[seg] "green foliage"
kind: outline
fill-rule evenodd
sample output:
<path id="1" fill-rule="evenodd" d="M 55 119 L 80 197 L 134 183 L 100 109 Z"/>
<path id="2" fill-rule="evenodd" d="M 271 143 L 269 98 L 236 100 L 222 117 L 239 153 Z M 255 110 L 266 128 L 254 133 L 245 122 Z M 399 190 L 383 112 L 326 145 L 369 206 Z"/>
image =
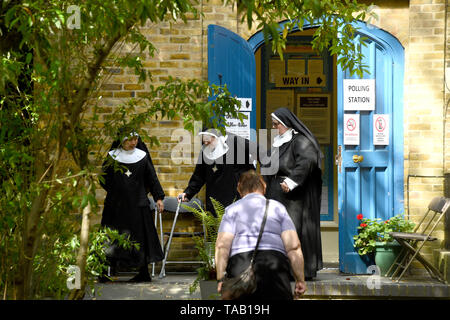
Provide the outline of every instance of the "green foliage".
<path id="1" fill-rule="evenodd" d="M 75 234 L 65 240 L 57 239 L 47 248 L 50 250 L 43 250 L 41 254 L 36 255 L 34 262 L 34 272 L 37 278 L 35 283 L 42 288 L 36 288 L 37 298 L 41 298 L 50 297 L 58 299 L 65 298 L 69 292 L 67 285 L 67 279 L 72 275 L 68 272 L 69 267 L 76 265 L 76 254 L 80 246 L 79 236 Z M 107 270 L 106 250 L 112 242 L 125 249 L 130 249 L 133 247 L 139 250 L 139 244 L 131 241 L 128 235 L 118 233 L 118 231 L 105 227 L 96 226 L 89 235 L 89 241 L 88 256 L 86 262 L 87 283 L 91 290 L 92 295 L 96 294 L 94 283 L 98 276 Z M 48 242 L 50 238 L 45 241 Z"/>
<path id="2" fill-rule="evenodd" d="M 197 277 L 189 288 L 191 295 L 197 289 L 200 280 L 209 280 L 216 279 L 216 273 L 214 257 L 214 248 L 216 241 L 218 232 L 222 218 L 225 212 L 225 207 L 219 202 L 213 198 L 210 198 L 217 216 L 215 216 L 210 212 L 205 210 L 197 204 L 198 208 L 195 208 L 184 205 L 182 206 L 195 215 L 205 226 L 206 232 L 205 236 L 206 240 L 202 237 L 195 237 L 195 246 L 198 250 L 200 260 L 203 262 L 202 266 L 197 269 Z"/>
<path id="3" fill-rule="evenodd" d="M 214 210 L 217 214 L 216 216 L 212 213 L 203 209 L 200 205 L 196 204 L 198 208 L 192 207 L 186 205 L 182 205 L 185 209 L 193 213 L 195 217 L 199 219 L 205 225 L 206 231 L 206 241 L 215 243 L 222 218 L 224 213 L 225 213 L 225 209 L 223 205 L 219 202 L 213 198 L 210 199 L 213 205 Z"/>
<path id="4" fill-rule="evenodd" d="M 151 84 L 146 96 L 126 100 L 107 114 L 100 92 L 115 68 L 137 75 L 139 82 L 151 80 L 151 74 L 143 66 L 143 57 L 153 57 L 156 48 L 147 40 L 139 26 L 164 21 L 186 20 L 186 14 L 198 14 L 194 1 L 145 1 L 123 0 L 87 1 L 82 0 L 56 1 L 35 0 L 31 1 L 3 1 L 0 7 L 0 34 L 1 40 L 0 81 L 0 161 L 0 206 L 1 247 L 0 290 L 5 298 L 29 299 L 48 295 L 53 291 L 59 298 L 65 285 L 63 277 L 53 277 L 52 273 L 58 264 L 57 259 L 45 252 L 58 252 L 75 233 L 80 232 L 81 212 L 89 203 L 92 207 L 91 218 L 98 213 L 96 198 L 96 181 L 100 179 L 98 169 L 119 129 L 126 125 L 135 128 L 147 143 L 158 144 L 158 139 L 139 129 L 152 120 L 172 119 L 184 113 L 184 128 L 194 131 L 193 121 L 207 120 L 216 115 L 214 124 L 223 123 L 225 114 L 239 116 L 235 109 L 238 100 L 231 97 L 226 87 L 210 86 L 206 81 L 171 79 L 158 87 Z M 80 8 L 80 23 L 76 29 L 69 28 L 73 13 L 67 10 L 70 5 Z M 73 259 L 76 255 L 76 251 L 70 251 Z M 122 50 L 127 44 L 129 51 Z"/>
<path id="5" fill-rule="evenodd" d="M 411 232 L 414 228 L 415 225 L 412 221 L 404 219 L 403 215 L 399 214 L 385 221 L 379 219 L 373 219 L 363 218 L 361 213 L 357 219 L 362 221 L 357 228 L 358 234 L 353 237 L 354 241 L 354 247 L 357 248 L 360 255 L 364 255 L 375 251 L 376 242 L 390 242 L 394 240 L 389 234 L 391 232 Z"/>
<path id="6" fill-rule="evenodd" d="M 369 73 L 368 66 L 361 63 L 363 56 L 360 49 L 364 44 L 365 37 L 355 37 L 358 30 L 351 24 L 357 20 L 365 20 L 376 17 L 369 7 L 354 0 L 280 0 L 276 1 L 270 0 L 239 0 L 238 9 L 241 14 L 241 23 L 246 21 L 250 30 L 255 23 L 258 30 L 262 30 L 266 41 L 270 39 L 273 43 L 272 48 L 282 58 L 288 33 L 296 27 L 301 31 L 306 24 L 316 27 L 312 42 L 313 48 L 320 52 L 327 50 L 333 55 L 338 54 L 338 63 L 344 69 L 348 69 L 351 75 L 356 73 L 360 78 L 365 73 Z M 280 27 L 277 23 L 281 21 L 286 22 Z M 226 0 L 225 3 L 234 3 L 234 0 Z M 356 38 L 356 45 L 352 42 Z"/>
<path id="7" fill-rule="evenodd" d="M 186 80 L 170 78 L 160 86 L 153 85 L 152 75 L 143 65 L 143 60 L 154 56 L 157 49 L 147 38 L 140 27 L 164 22 L 186 22 L 188 18 L 198 16 L 198 0 L 162 0 L 158 1 L 134 0 L 9 0 L 0 3 L 0 164 L 0 292 L 3 298 L 28 299 L 52 295 L 63 297 L 64 276 L 55 276 L 59 261 L 56 253 L 63 250 L 65 259 L 73 259 L 77 253 L 67 245 L 80 229 L 83 208 L 92 207 L 91 217 L 95 217 L 99 209 L 96 202 L 96 182 L 99 178 L 99 168 L 118 129 L 125 125 L 134 127 L 149 144 L 158 144 L 158 138 L 140 129 L 152 120 L 171 119 L 183 115 L 183 126 L 193 132 L 195 121 L 212 119 L 212 125 L 224 130 L 225 114 L 242 119 L 243 115 L 235 111 L 238 101 L 230 96 L 226 86 L 215 86 L 201 80 Z M 315 35 L 314 47 L 320 50 L 328 48 L 332 54 L 339 54 L 341 64 L 362 73 L 359 51 L 347 37 L 353 36 L 355 31 L 351 28 L 352 14 L 358 12 L 365 16 L 366 10 L 354 1 L 297 1 L 243 0 L 237 2 L 243 18 L 250 27 L 255 23 L 274 44 L 273 48 L 281 54 L 288 31 L 296 24 L 302 25 L 303 21 L 317 21 L 321 23 Z M 150 82 L 146 95 L 123 100 L 123 104 L 111 109 L 100 94 L 115 69 L 137 76 L 139 83 Z M 79 8 L 79 24 L 73 29 L 73 11 L 67 10 L 72 6 Z M 277 28 L 280 20 L 287 20 L 282 31 Z M 224 0 L 225 5 L 236 2 Z"/>

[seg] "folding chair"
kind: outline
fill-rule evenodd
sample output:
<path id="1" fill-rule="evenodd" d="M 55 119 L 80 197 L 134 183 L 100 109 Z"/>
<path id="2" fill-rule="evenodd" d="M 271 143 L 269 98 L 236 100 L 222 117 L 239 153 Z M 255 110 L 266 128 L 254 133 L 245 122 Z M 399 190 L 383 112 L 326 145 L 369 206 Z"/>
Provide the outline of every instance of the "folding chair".
<path id="1" fill-rule="evenodd" d="M 157 207 L 153 199 L 151 198 L 149 198 L 150 204 L 150 210 L 153 211 L 154 209 L 154 222 L 156 230 L 157 232 L 158 225 L 158 221 L 157 217 L 159 216 L 160 237 L 160 242 L 162 246 L 163 242 L 163 236 L 162 219 L 161 212 L 158 212 Z M 152 277 L 154 277 L 155 273 L 154 274 L 155 268 L 155 262 L 153 262 L 152 265 Z"/>
<path id="2" fill-rule="evenodd" d="M 201 261 L 168 261 L 167 259 L 170 251 L 170 247 L 172 242 L 172 237 L 186 237 L 203 236 L 206 242 L 206 227 L 203 221 L 203 231 L 197 232 L 174 232 L 175 227 L 179 213 L 185 213 L 190 212 L 182 206 L 182 204 L 194 208 L 198 208 L 202 206 L 202 204 L 200 200 L 196 198 L 191 199 L 189 202 L 179 202 L 177 197 L 166 197 L 164 200 L 164 211 L 175 212 L 174 221 L 173 219 L 171 230 L 170 232 L 164 232 L 164 234 L 169 236 L 167 243 L 164 250 L 164 257 L 160 273 L 159 278 L 165 277 L 165 268 L 166 264 L 171 263 L 179 263 L 183 264 L 194 263 L 204 263 Z M 163 244 L 163 240 L 161 243 Z"/>
<path id="3" fill-rule="evenodd" d="M 443 197 L 434 197 L 428 206 L 428 209 L 420 221 L 412 232 L 394 232 L 388 233 L 401 244 L 402 250 L 386 274 L 387 277 L 392 272 L 391 280 L 395 280 L 397 274 L 402 271 L 397 280 L 398 283 L 410 266 L 413 260 L 416 259 L 423 265 L 430 275 L 433 278 L 441 282 L 445 283 L 444 277 L 438 269 L 424 258 L 419 252 L 428 241 L 435 241 L 437 238 L 431 236 L 438 224 L 444 216 L 450 205 L 450 199 Z"/>

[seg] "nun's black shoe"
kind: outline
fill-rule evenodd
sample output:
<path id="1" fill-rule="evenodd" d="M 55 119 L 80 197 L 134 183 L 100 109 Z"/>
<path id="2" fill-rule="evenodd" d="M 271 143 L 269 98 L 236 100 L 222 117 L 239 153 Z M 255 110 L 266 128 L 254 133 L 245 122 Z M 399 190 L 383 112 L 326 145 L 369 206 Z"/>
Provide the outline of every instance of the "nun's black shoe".
<path id="1" fill-rule="evenodd" d="M 112 279 L 106 276 L 106 275 L 102 275 L 97 278 L 97 279 L 99 283 L 103 283 L 112 282 Z"/>
<path id="2" fill-rule="evenodd" d="M 128 281 L 129 282 L 151 282 L 152 280 L 151 276 L 148 273 L 146 274 L 139 273 Z"/>

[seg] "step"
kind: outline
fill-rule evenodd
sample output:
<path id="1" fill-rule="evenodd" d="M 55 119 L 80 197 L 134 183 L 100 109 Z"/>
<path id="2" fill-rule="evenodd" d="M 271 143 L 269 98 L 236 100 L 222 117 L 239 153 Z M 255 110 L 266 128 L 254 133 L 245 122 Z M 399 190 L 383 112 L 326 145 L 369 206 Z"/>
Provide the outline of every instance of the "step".
<path id="1" fill-rule="evenodd" d="M 348 275 L 340 273 L 338 269 L 325 269 L 318 272 L 318 276 L 312 281 L 307 281 L 307 291 L 304 296 L 306 298 L 322 299 L 351 298 L 359 297 L 376 298 L 431 298 L 446 299 L 450 298 L 450 286 L 436 281 L 431 278 L 427 274 L 409 275 L 398 282 L 394 281 L 387 277 L 382 277 L 374 275 Z"/>

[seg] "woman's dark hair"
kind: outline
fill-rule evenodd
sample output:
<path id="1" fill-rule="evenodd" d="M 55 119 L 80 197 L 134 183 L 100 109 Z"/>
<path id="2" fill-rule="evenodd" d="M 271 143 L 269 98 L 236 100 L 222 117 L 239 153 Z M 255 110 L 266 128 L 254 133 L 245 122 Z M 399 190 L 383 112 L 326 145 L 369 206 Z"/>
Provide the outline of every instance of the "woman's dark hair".
<path id="1" fill-rule="evenodd" d="M 238 187 L 238 192 L 242 194 L 253 193 L 251 192 L 259 191 L 264 192 L 265 188 L 265 183 L 261 175 L 259 174 L 254 170 L 250 170 L 241 174 L 240 177 Z"/>

